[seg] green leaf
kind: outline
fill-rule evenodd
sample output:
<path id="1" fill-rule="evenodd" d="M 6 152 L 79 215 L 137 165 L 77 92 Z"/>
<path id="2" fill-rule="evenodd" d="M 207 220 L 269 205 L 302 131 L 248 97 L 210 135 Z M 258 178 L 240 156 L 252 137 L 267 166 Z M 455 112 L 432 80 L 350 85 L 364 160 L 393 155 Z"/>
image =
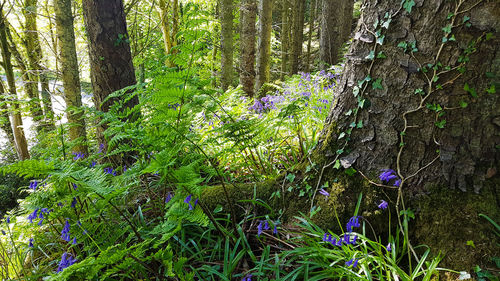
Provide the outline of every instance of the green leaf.
<path id="1" fill-rule="evenodd" d="M 357 172 L 354 168 L 351 167 L 347 169 L 346 168 L 345 172 L 348 176 L 352 176 L 353 175 Z"/>
<path id="2" fill-rule="evenodd" d="M 473 240 L 468 240 L 466 243 L 467 246 L 471 246 L 472 248 L 476 248 L 474 243 Z"/>
<path id="3" fill-rule="evenodd" d="M 346 132 L 341 132 L 339 135 L 338 139 L 340 140 L 340 139 L 344 138 L 346 134 L 344 133 Z"/>
<path id="4" fill-rule="evenodd" d="M 418 88 L 416 89 L 415 90 L 415 94 L 417 94 L 424 95 L 425 93 L 422 88 Z"/>
<path id="5" fill-rule="evenodd" d="M 441 128 L 439 129 L 443 129 L 444 128 L 446 124 L 446 120 L 444 118 L 443 120 L 436 122 L 435 123 L 436 127 Z"/>
<path id="6" fill-rule="evenodd" d="M 401 42 L 396 46 L 402 48 L 406 51 L 408 44 L 405 42 Z"/>
<path id="7" fill-rule="evenodd" d="M 392 20 L 392 19 L 389 18 L 388 20 L 383 22 L 382 27 L 386 29 L 388 29 L 390 24 Z"/>
<path id="8" fill-rule="evenodd" d="M 496 93 L 496 89 L 494 84 L 492 84 L 489 89 L 486 90 L 487 93 L 492 94 Z"/>
<path id="9" fill-rule="evenodd" d="M 383 89 L 383 86 L 381 84 L 382 79 L 381 78 L 377 78 L 376 81 L 375 81 L 372 83 L 372 87 L 374 90 L 379 89 Z"/>
<path id="10" fill-rule="evenodd" d="M 455 14 L 450 12 L 447 16 L 447 20 L 451 19 L 454 15 Z"/>
<path id="11" fill-rule="evenodd" d="M 353 123 L 350 123 L 349 127 L 353 128 L 356 127 L 356 123 L 355 122 L 351 122 Z"/>
<path id="12" fill-rule="evenodd" d="M 353 112 L 351 108 L 349 111 L 345 113 L 346 116 L 350 116 L 352 113 Z"/>
<path id="13" fill-rule="evenodd" d="M 493 33 L 489 32 L 490 33 L 486 33 L 485 39 L 488 40 L 489 40 L 493 37 Z"/>
<path id="14" fill-rule="evenodd" d="M 414 0 L 402 0 L 403 6 L 404 9 L 409 13 L 411 13 L 412 8 L 416 5 L 415 4 Z"/>
<path id="15" fill-rule="evenodd" d="M 450 38 L 447 40 L 452 41 L 456 41 L 456 39 L 454 35 L 452 34 Z"/>
<path id="16" fill-rule="evenodd" d="M 460 101 L 459 103 L 461 108 L 466 108 L 468 105 L 468 103 L 464 101 Z"/>
<path id="17" fill-rule="evenodd" d="M 381 36 L 377 38 L 376 43 L 380 45 L 383 45 L 384 40 L 385 36 L 386 35 L 381 35 Z"/>
<path id="18" fill-rule="evenodd" d="M 448 41 L 447 37 L 443 36 L 445 37 L 442 37 L 442 43 L 446 43 Z"/>
<path id="19" fill-rule="evenodd" d="M 451 33 L 452 27 L 452 26 L 453 25 L 449 24 L 441 29 L 447 34 Z"/>
<path id="20" fill-rule="evenodd" d="M 377 58 L 385 59 L 387 56 L 381 51 L 377 54 Z"/>
<path id="21" fill-rule="evenodd" d="M 354 97 L 357 97 L 358 93 L 359 95 L 360 88 L 361 87 L 355 86 L 353 88 L 353 93 Z"/>
<path id="22" fill-rule="evenodd" d="M 470 17 L 466 15 L 464 15 L 463 19 L 463 23 L 464 23 L 470 20 Z"/>
<path id="23" fill-rule="evenodd" d="M 341 165 L 340 162 L 341 161 L 337 159 L 333 167 L 335 169 L 339 169 Z"/>
<path id="24" fill-rule="evenodd" d="M 373 60 L 375 57 L 374 51 L 373 50 L 369 52 L 369 53 L 365 58 L 369 60 Z"/>
<path id="25" fill-rule="evenodd" d="M 361 120 L 357 123 L 356 127 L 358 128 L 362 128 L 363 126 L 363 121 Z"/>
<path id="26" fill-rule="evenodd" d="M 291 183 L 293 182 L 295 178 L 295 174 L 287 174 L 286 179 Z"/>
<path id="27" fill-rule="evenodd" d="M 478 97 L 477 93 L 475 89 L 470 87 L 467 82 L 466 84 L 465 82 L 464 86 L 464 90 L 468 92 L 471 96 L 476 98 Z"/>

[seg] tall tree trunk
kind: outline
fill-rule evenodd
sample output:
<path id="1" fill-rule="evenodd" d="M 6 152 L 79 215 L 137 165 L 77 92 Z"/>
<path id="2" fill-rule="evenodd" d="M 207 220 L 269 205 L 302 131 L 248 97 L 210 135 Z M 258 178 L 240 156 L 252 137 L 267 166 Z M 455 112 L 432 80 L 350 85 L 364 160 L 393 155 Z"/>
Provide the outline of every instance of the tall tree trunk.
<path id="1" fill-rule="evenodd" d="M 240 82 L 246 95 L 250 97 L 254 96 L 255 76 L 256 75 L 255 68 L 255 49 L 256 27 L 256 21 L 257 5 L 256 0 L 242 0 L 240 10 L 240 22 L 241 26 L 240 41 Z"/>
<path id="2" fill-rule="evenodd" d="M 15 141 L 15 145 L 16 151 L 20 160 L 25 160 L 30 158 L 26 138 L 23 130 L 23 126 L 21 116 L 17 99 L 17 94 L 15 82 L 15 79 L 11 62 L 11 56 L 7 40 L 7 27 L 4 16 L 2 10 L 0 10 L 0 44 L 3 61 L 3 67 L 6 73 L 9 89 L 9 93 L 11 97 L 12 103 L 11 107 L 12 125 L 12 129 Z"/>
<path id="3" fill-rule="evenodd" d="M 125 15 L 122 0 L 83 0 L 83 8 L 84 20 L 87 32 L 89 44 L 89 51 L 91 75 L 91 79 L 93 90 L 93 100 L 97 109 L 103 112 L 108 112 L 112 104 L 119 101 L 119 98 L 113 98 L 105 100 L 111 93 L 129 86 L 137 84 L 133 66 Z M 97 127 L 97 134 L 100 144 L 104 144 L 107 150 L 107 143 L 104 138 L 103 133 L 106 128 L 106 123 Z M 139 103 L 137 95 L 125 102 L 126 107 L 131 108 Z M 132 155 L 128 155 L 123 158 L 123 162 L 133 162 Z M 115 162 L 121 162 L 120 159 L 114 159 Z M 131 116 L 132 120 L 137 117 Z"/>
<path id="4" fill-rule="evenodd" d="M 220 8 L 221 16 L 220 15 L 221 24 L 221 87 L 225 92 L 232 83 L 233 79 L 233 15 L 233 0 L 220 0 Z"/>
<path id="5" fill-rule="evenodd" d="M 321 16 L 320 50 L 320 59 L 324 69 L 326 65 L 333 65 L 337 63 L 339 59 L 339 52 L 343 43 L 344 33 L 344 8 L 346 0 L 323 0 Z M 349 23 L 350 24 L 352 20 L 352 15 Z"/>
<path id="6" fill-rule="evenodd" d="M 41 94 L 41 100 L 38 92 L 38 88 L 35 96 L 31 96 L 32 102 L 31 102 L 33 118 L 36 122 L 44 120 L 45 124 L 37 124 L 37 131 L 42 130 L 42 127 L 48 126 L 53 128 L 54 123 L 53 116 L 54 116 L 49 91 L 48 79 L 44 69 L 42 66 L 43 56 L 38 33 L 37 22 L 37 8 L 38 0 L 25 0 L 24 5 L 23 12 L 25 19 L 25 36 L 24 40 L 29 66 L 29 71 L 31 74 L 31 81 L 36 85 L 40 82 Z"/>
<path id="7" fill-rule="evenodd" d="M 308 42 L 307 46 L 306 63 L 305 70 L 306 72 L 310 72 L 310 67 L 311 61 L 310 63 L 311 53 L 312 38 L 313 36 L 314 26 L 316 14 L 318 0 L 312 0 L 310 3 L 309 24 Z"/>
<path id="8" fill-rule="evenodd" d="M 12 127 L 13 129 L 12 124 L 10 120 L 9 113 L 8 100 L 6 96 L 7 95 L 7 91 L 6 91 L 2 81 L 0 81 L 0 128 L 3 130 L 7 137 L 12 148 L 16 149 L 16 143 L 13 132 Z"/>
<path id="9" fill-rule="evenodd" d="M 415 213 L 411 241 L 413 245 L 426 244 L 436 253 L 440 250 L 446 256 L 442 266 L 457 269 L 469 269 L 476 264 L 484 264 L 487 258 L 499 253 L 491 225 L 478 214 L 486 214 L 496 222 L 500 221 L 500 200 L 498 191 L 500 163 L 500 96 L 496 92 L 500 85 L 500 26 L 497 16 L 500 6 L 499 1 L 431 1 L 419 6 L 406 5 L 401 10 L 399 0 L 381 2 L 373 0 L 366 2 L 354 39 L 347 56 L 345 71 L 335 90 L 333 106 L 326 121 L 316 158 L 325 162 L 324 175 L 321 181 L 332 180 L 338 175 L 332 167 L 337 163 L 345 168 L 354 168 L 360 180 L 364 177 L 378 183 L 383 183 L 378 178 L 381 169 L 394 169 L 396 177 L 401 181 L 398 188 L 396 179 L 385 183 L 390 187 L 359 185 L 335 186 L 329 190 L 335 194 L 337 211 L 346 215 L 353 210 L 355 203 L 348 203 L 362 190 L 369 204 L 361 207 L 375 219 L 376 202 L 383 199 L 390 202 L 391 207 L 402 209 L 402 202 Z M 468 246 L 468 241 L 476 242 L 475 247 Z"/>
<path id="10" fill-rule="evenodd" d="M 293 13 L 292 20 L 293 18 L 291 33 L 292 33 L 291 40 L 291 47 L 290 64 L 291 62 L 290 70 L 290 74 L 296 74 L 299 70 L 299 64 L 301 60 L 302 53 L 303 33 L 304 21 L 305 1 L 301 0 L 294 0 Z"/>
<path id="11" fill-rule="evenodd" d="M 270 78 L 270 69 L 271 47 L 272 20 L 273 6 L 273 0 L 260 0 L 259 3 L 259 37 L 258 44 L 257 67 L 257 71 L 256 92 L 261 88 L 263 84 L 269 82 Z"/>
<path id="12" fill-rule="evenodd" d="M 179 5 L 177 0 L 169 1 L 171 0 L 159 0 L 160 27 L 161 27 L 163 38 L 165 51 L 166 55 L 171 55 L 175 54 L 175 49 L 173 49 L 177 44 L 176 34 L 178 33 L 179 23 Z M 172 58 L 167 58 L 166 63 L 170 68 L 176 65 L 173 62 Z M 172 15 L 169 19 L 170 10 Z M 172 25 L 170 25 L 170 18 L 172 22 Z"/>
<path id="13" fill-rule="evenodd" d="M 71 6 L 71 0 L 54 0 L 54 7 L 56 22 L 56 30 L 60 48 L 59 55 L 62 71 L 62 78 L 64 90 L 64 98 L 67 108 L 66 113 L 69 125 L 68 130 L 69 139 L 73 144 L 72 152 L 81 153 L 88 154 L 86 142 L 86 125 L 83 116 L 83 112 L 79 109 L 82 105 L 81 96 L 81 90 L 79 74 L 79 70 L 76 51 L 73 17 Z"/>
<path id="14" fill-rule="evenodd" d="M 282 9 L 281 13 L 282 17 L 282 23 L 280 39 L 281 39 L 281 70 L 280 79 L 284 81 L 285 74 L 288 73 L 288 60 L 289 56 L 290 36 L 290 22 L 289 17 L 290 13 L 289 11 L 290 7 L 289 0 L 282 0 Z"/>

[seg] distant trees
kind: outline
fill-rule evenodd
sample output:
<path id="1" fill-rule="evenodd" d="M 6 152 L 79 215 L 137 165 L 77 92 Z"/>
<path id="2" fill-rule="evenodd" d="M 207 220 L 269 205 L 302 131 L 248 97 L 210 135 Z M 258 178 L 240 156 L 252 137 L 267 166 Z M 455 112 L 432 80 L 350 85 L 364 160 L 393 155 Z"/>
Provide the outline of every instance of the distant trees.
<path id="1" fill-rule="evenodd" d="M 257 91 L 261 88 L 264 83 L 269 82 L 270 78 L 271 45 L 272 20 L 273 8 L 273 0 L 259 0 L 259 34 L 258 45 L 257 68 L 257 78 L 255 87 Z"/>
<path id="2" fill-rule="evenodd" d="M 68 133 L 70 141 L 74 142 L 72 151 L 87 154 L 89 153 L 86 144 L 86 125 L 83 116 L 83 112 L 77 109 L 82 106 L 81 95 L 81 91 L 79 73 L 76 50 L 71 0 L 54 0 L 54 8 L 56 21 L 57 37 L 59 41 L 59 59 L 61 64 L 63 85 L 64 89 L 64 98 L 67 109 L 67 117 L 69 125 L 68 129 Z"/>
<path id="3" fill-rule="evenodd" d="M 221 72 L 220 77 L 222 90 L 225 92 L 232 83 L 234 69 L 233 68 L 233 4 L 233 0 L 220 0 L 219 4 L 220 6 L 221 35 Z"/>
<path id="4" fill-rule="evenodd" d="M 179 5 L 178 0 L 159 0 L 159 5 L 160 25 L 163 37 L 165 52 L 166 55 L 171 55 L 175 53 L 175 49 L 173 49 L 177 44 L 176 36 L 179 31 Z M 166 62 L 168 66 L 174 66 L 172 58 L 167 58 Z"/>
<path id="5" fill-rule="evenodd" d="M 353 7 L 353 0 L 323 0 L 321 19 L 320 48 L 320 60 L 324 63 L 331 65 L 336 64 L 339 59 L 339 52 L 342 45 L 349 37 L 351 30 Z"/>
<path id="6" fill-rule="evenodd" d="M 243 90 L 249 97 L 253 97 L 256 72 L 255 71 L 255 48 L 256 28 L 257 0 L 241 0 L 240 17 L 241 30 L 240 37 L 240 84 L 243 86 Z"/>

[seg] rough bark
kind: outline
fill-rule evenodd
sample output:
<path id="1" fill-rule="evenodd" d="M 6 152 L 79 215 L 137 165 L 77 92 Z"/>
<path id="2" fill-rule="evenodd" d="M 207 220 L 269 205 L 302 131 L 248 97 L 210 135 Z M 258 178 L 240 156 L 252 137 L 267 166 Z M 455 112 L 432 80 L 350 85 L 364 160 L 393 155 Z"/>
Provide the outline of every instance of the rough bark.
<path id="1" fill-rule="evenodd" d="M 83 0 L 83 8 L 84 20 L 88 36 L 92 89 L 93 87 L 93 100 L 97 110 L 104 112 L 108 112 L 112 104 L 119 101 L 119 98 L 113 98 L 105 100 L 111 93 L 132 85 L 136 85 L 136 80 L 133 66 L 125 15 L 123 7 L 123 2 L 120 0 Z M 97 127 L 97 135 L 100 143 L 105 145 L 107 150 L 107 144 L 103 135 L 107 125 L 103 124 Z M 131 108 L 138 104 L 138 96 L 132 96 L 125 104 L 126 107 Z M 124 161 L 129 162 L 134 160 L 127 158 L 133 156 L 129 154 Z M 131 116 L 132 120 L 137 117 Z"/>
<path id="2" fill-rule="evenodd" d="M 12 128 L 13 133 L 15 141 L 15 145 L 16 151 L 20 160 L 25 160 L 30 158 L 27 143 L 23 129 L 23 126 L 21 116 L 17 99 L 17 94 L 15 82 L 15 79 L 11 62 L 11 56 L 8 45 L 7 40 L 7 30 L 6 23 L 4 19 L 3 11 L 0 10 L 0 44 L 3 61 L 2 65 L 6 73 L 9 89 L 10 99 L 12 102 L 11 106 Z"/>
<path id="3" fill-rule="evenodd" d="M 255 69 L 255 49 L 256 27 L 256 23 L 257 5 L 256 0 L 242 0 L 240 8 L 240 22 L 241 26 L 240 41 L 240 83 L 247 96 L 253 97 L 254 93 L 255 79 L 256 74 Z"/>
<path id="4" fill-rule="evenodd" d="M 302 54 L 303 34 L 304 21 L 305 9 L 305 1 L 301 0 L 294 0 L 292 12 L 293 12 L 291 30 L 291 40 L 290 65 L 290 75 L 295 74 L 299 71 L 299 65 L 301 58 Z"/>
<path id="5" fill-rule="evenodd" d="M 233 79 L 233 12 L 233 0 L 220 0 L 220 8 L 221 16 L 220 15 L 221 24 L 221 87 L 225 92 L 232 83 Z"/>
<path id="6" fill-rule="evenodd" d="M 399 190 L 404 194 L 406 206 L 415 211 L 416 217 L 412 239 L 413 245 L 426 244 L 436 252 L 440 250 L 446 255 L 443 265 L 457 269 L 470 268 L 475 264 L 485 262 L 495 251 L 495 239 L 489 224 L 477 214 L 483 213 L 500 222 L 498 189 L 500 162 L 500 95 L 492 93 L 500 86 L 500 24 L 498 20 L 500 4 L 494 1 L 432 1 L 415 6 L 410 13 L 405 9 L 398 10 L 401 1 L 394 0 L 383 2 L 371 1 L 365 2 L 364 12 L 347 56 L 345 71 L 335 91 L 334 104 L 327 119 L 316 157 L 331 165 L 324 165 L 326 178 L 334 175 L 333 163 L 337 158 L 344 168 L 353 167 L 375 182 L 380 182 L 377 177 L 381 169 L 393 168 L 403 182 Z M 345 202 L 356 197 L 354 188 L 347 186 L 344 190 L 332 188 L 331 193 L 338 193 L 337 202 Z M 370 186 L 368 196 L 376 200 L 384 199 L 395 204 L 396 198 L 383 196 L 384 187 Z M 477 242 L 475 248 L 466 245 L 469 240 Z M 390 196 L 398 193 L 386 191 Z"/>
<path id="7" fill-rule="evenodd" d="M 259 0 L 259 37 L 258 44 L 257 67 L 257 78 L 255 87 L 256 91 L 260 90 L 261 86 L 270 81 L 271 38 L 272 26 L 273 0 Z"/>
<path id="8" fill-rule="evenodd" d="M 83 116 L 83 112 L 78 109 L 82 106 L 81 95 L 81 90 L 75 40 L 72 9 L 71 8 L 71 0 L 55 0 L 54 7 L 56 22 L 56 30 L 59 43 L 59 58 L 62 70 L 62 78 L 64 90 L 64 99 L 66 104 L 67 112 L 66 113 L 69 125 L 68 130 L 68 135 L 70 140 L 73 144 L 72 151 L 76 153 L 81 153 L 88 154 L 86 142 L 86 125 Z"/>
<path id="9" fill-rule="evenodd" d="M 281 39 L 281 72 L 280 79 L 284 81 L 284 77 L 288 72 L 288 64 L 290 40 L 290 24 L 289 17 L 290 13 L 289 8 L 290 10 L 290 5 L 288 0 L 282 0 L 282 8 L 281 12 L 282 18 L 282 23 L 280 39 Z"/>
<path id="10" fill-rule="evenodd" d="M 318 0 L 313 0 L 310 2 L 309 21 L 309 26 L 308 39 L 306 55 L 306 59 L 305 72 L 310 72 L 311 56 L 311 50 L 312 40 L 315 22 Z"/>
<path id="11" fill-rule="evenodd" d="M 25 33 L 24 40 L 29 66 L 30 80 L 35 84 L 36 90 L 36 95 L 30 96 L 31 102 L 33 119 L 36 121 L 42 121 L 46 124 L 41 123 L 37 124 L 37 131 L 41 131 L 44 127 L 48 126 L 53 128 L 53 115 L 54 117 L 49 90 L 48 79 L 43 66 L 42 67 L 43 55 L 38 34 L 37 21 L 37 8 L 38 0 L 25 0 L 24 5 L 23 12 L 25 19 Z M 41 100 L 38 91 L 38 83 L 40 83 L 41 93 Z"/>
<path id="12" fill-rule="evenodd" d="M 6 135 L 12 148 L 16 148 L 16 144 L 14 136 L 12 129 L 12 124 L 10 120 L 9 113 L 8 101 L 6 97 L 7 91 L 6 91 L 2 81 L 0 81 L 0 93 L 1 97 L 0 102 L 0 127 L 4 132 Z"/>
<path id="13" fill-rule="evenodd" d="M 339 59 L 339 52 L 343 42 L 344 34 L 343 27 L 344 29 L 344 3 L 347 1 L 341 0 L 323 0 L 321 16 L 320 50 L 320 60 L 325 68 L 324 64 L 333 65 L 337 63 Z"/>
<path id="14" fill-rule="evenodd" d="M 349 38 L 351 34 L 353 22 L 353 18 L 354 0 L 344 0 L 343 2 L 343 6 L 342 27 L 342 43 L 346 42 Z"/>

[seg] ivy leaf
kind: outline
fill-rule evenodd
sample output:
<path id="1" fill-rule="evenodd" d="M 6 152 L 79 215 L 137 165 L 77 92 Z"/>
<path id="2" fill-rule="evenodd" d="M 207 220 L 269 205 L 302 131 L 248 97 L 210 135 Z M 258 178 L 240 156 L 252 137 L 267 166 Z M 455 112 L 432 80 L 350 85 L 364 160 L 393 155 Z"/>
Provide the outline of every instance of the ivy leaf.
<path id="1" fill-rule="evenodd" d="M 473 240 L 468 240 L 466 243 L 467 246 L 472 246 L 470 247 L 475 248 L 475 244 L 474 244 Z"/>
<path id="2" fill-rule="evenodd" d="M 384 40 L 385 36 L 386 35 L 381 35 L 383 36 L 378 37 L 376 41 L 377 44 L 382 45 L 383 45 Z"/>
<path id="3" fill-rule="evenodd" d="M 389 19 L 382 24 L 382 27 L 386 29 L 390 28 L 389 27 L 389 25 L 392 20 L 392 19 L 389 18 Z"/>
<path id="4" fill-rule="evenodd" d="M 371 60 L 373 60 L 375 58 L 375 54 L 373 50 L 371 51 L 370 52 L 366 57 L 366 59 Z"/>
<path id="5" fill-rule="evenodd" d="M 468 92 L 472 97 L 476 98 L 478 97 L 477 92 L 474 88 L 472 88 L 467 84 L 469 83 L 465 83 L 464 88 L 464 90 Z"/>
<path id="6" fill-rule="evenodd" d="M 418 88 L 416 89 L 415 90 L 415 94 L 425 95 L 424 94 L 426 93 L 422 90 L 424 89 Z"/>
<path id="7" fill-rule="evenodd" d="M 363 126 L 363 121 L 361 120 L 357 123 L 356 127 L 358 128 L 362 128 Z"/>
<path id="8" fill-rule="evenodd" d="M 409 13 L 411 13 L 412 8 L 416 5 L 415 4 L 414 0 L 402 0 L 403 6 L 404 9 Z"/>
<path id="9" fill-rule="evenodd" d="M 468 105 L 468 103 L 464 101 L 460 101 L 459 103 L 461 108 L 466 108 Z"/>
<path id="10" fill-rule="evenodd" d="M 339 135 L 338 139 L 340 140 L 340 139 L 344 138 L 346 134 L 344 133 L 346 132 L 341 132 Z"/>
<path id="11" fill-rule="evenodd" d="M 354 86 L 353 89 L 353 93 L 354 97 L 357 97 L 358 93 L 359 95 L 360 88 L 358 86 Z"/>
<path id="12" fill-rule="evenodd" d="M 489 32 L 490 33 L 486 33 L 485 39 L 488 40 L 489 40 L 493 37 L 493 33 Z"/>
<path id="13" fill-rule="evenodd" d="M 452 24 L 449 24 L 441 29 L 447 34 L 451 33 L 452 26 L 450 25 Z"/>
<path id="14" fill-rule="evenodd" d="M 345 113 L 346 116 L 350 116 L 352 113 L 353 112 L 351 108 L 349 111 Z"/>
<path id="15" fill-rule="evenodd" d="M 291 183 L 293 182 L 295 178 L 295 174 L 288 174 L 286 177 L 287 180 Z"/>
<path id="16" fill-rule="evenodd" d="M 463 19 L 463 23 L 464 23 L 470 20 L 470 17 L 466 15 L 464 15 Z"/>
<path id="17" fill-rule="evenodd" d="M 346 168 L 345 172 L 348 176 L 352 176 L 353 175 L 357 172 L 354 168 L 351 167 L 347 169 Z"/>
<path id="18" fill-rule="evenodd" d="M 382 79 L 381 78 L 377 78 L 376 81 L 375 81 L 372 83 L 372 87 L 374 90 L 379 89 L 383 89 L 383 86 L 381 84 Z"/>
<path id="19" fill-rule="evenodd" d="M 381 51 L 377 54 L 377 58 L 385 59 L 386 57 L 386 55 Z"/>
<path id="20" fill-rule="evenodd" d="M 340 162 L 341 161 L 337 159 L 333 167 L 335 169 L 339 169 L 341 165 Z"/>
<path id="21" fill-rule="evenodd" d="M 444 128 L 446 124 L 446 120 L 444 119 L 438 122 L 435 122 L 436 127 L 441 128 L 439 129 L 443 129 Z"/>
<path id="22" fill-rule="evenodd" d="M 486 89 L 486 92 L 490 94 L 492 94 L 496 93 L 496 89 L 494 84 L 493 84 L 489 87 L 491 88 Z"/>

